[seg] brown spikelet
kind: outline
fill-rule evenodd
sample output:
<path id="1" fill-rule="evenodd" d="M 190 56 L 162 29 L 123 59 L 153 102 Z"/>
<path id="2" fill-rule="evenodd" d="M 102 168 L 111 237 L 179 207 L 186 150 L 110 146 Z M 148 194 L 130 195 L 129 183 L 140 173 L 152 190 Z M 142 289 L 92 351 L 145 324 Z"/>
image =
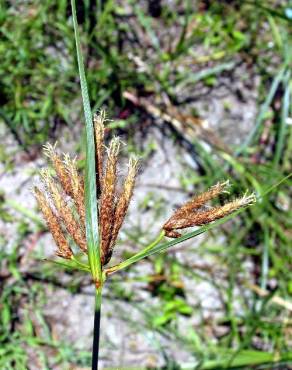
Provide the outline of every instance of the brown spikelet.
<path id="1" fill-rule="evenodd" d="M 217 196 L 224 191 L 225 188 L 229 185 L 229 181 L 225 181 L 225 182 L 218 183 L 205 192 L 202 193 L 196 196 L 192 199 L 186 203 L 175 212 L 169 220 L 164 226 L 167 228 L 169 223 L 171 224 L 172 223 L 176 221 L 174 220 L 182 219 L 195 210 L 199 209 L 209 201 L 213 199 Z"/>
<path id="2" fill-rule="evenodd" d="M 62 220 L 66 229 L 71 237 L 84 253 L 87 251 L 86 240 L 85 235 L 77 222 L 74 217 L 71 210 L 67 204 L 62 193 L 58 189 L 57 185 L 47 171 L 41 171 L 41 177 L 43 182 L 48 190 L 48 192 L 52 199 L 60 217 Z"/>
<path id="3" fill-rule="evenodd" d="M 100 222 L 101 244 L 101 260 L 104 265 L 105 256 L 106 256 L 110 241 L 112 228 L 115 205 L 114 206 L 115 198 L 115 193 L 117 178 L 116 174 L 117 166 L 117 162 L 120 144 L 119 139 L 117 138 L 113 138 L 110 144 L 108 151 L 108 156 L 105 174 L 103 180 L 102 185 L 102 189 L 100 201 Z"/>
<path id="4" fill-rule="evenodd" d="M 55 149 L 55 145 L 53 146 L 49 143 L 47 143 L 44 147 L 44 152 L 46 156 L 50 159 L 53 165 L 55 171 L 62 187 L 67 195 L 72 196 L 73 193 L 72 190 L 70 178 L 68 177 L 66 169 L 61 159 L 57 154 Z"/>
<path id="5" fill-rule="evenodd" d="M 172 230 L 164 230 L 165 232 L 165 236 L 169 237 L 170 238 L 178 238 L 182 236 L 181 234 L 176 231 Z"/>
<path id="6" fill-rule="evenodd" d="M 189 214 L 180 219 L 175 219 L 167 223 L 167 226 L 164 226 L 164 229 L 168 232 L 178 229 L 182 229 L 194 226 L 201 226 L 222 218 L 243 207 L 253 204 L 256 201 L 255 194 L 248 195 L 250 196 L 245 195 L 241 198 L 237 199 L 222 206 L 212 208 L 210 210 L 192 213 Z"/>
<path id="7" fill-rule="evenodd" d="M 137 171 L 138 160 L 133 158 L 129 159 L 129 167 L 127 176 L 124 182 L 123 190 L 117 203 L 113 219 L 113 227 L 111 233 L 111 237 L 110 244 L 108 250 L 109 258 L 111 254 L 119 232 L 125 218 L 133 193 Z M 105 265 L 106 263 L 109 261 L 105 261 Z"/>
<path id="8" fill-rule="evenodd" d="M 66 171 L 71 183 L 72 193 L 72 197 L 73 199 L 83 227 L 84 227 L 85 223 L 85 205 L 84 186 L 84 182 L 81 176 L 79 175 L 76 164 L 76 159 L 71 159 L 69 155 L 67 154 L 65 155 L 64 156 L 64 164 Z"/>
<path id="9" fill-rule="evenodd" d="M 56 244 L 58 249 L 57 248 L 56 255 L 66 259 L 70 259 L 73 255 L 73 253 L 64 235 L 57 217 L 50 206 L 44 194 L 36 187 L 34 189 L 34 194 L 36 198 L 39 208 L 40 208 L 44 218 Z"/>
<path id="10" fill-rule="evenodd" d="M 98 193 L 100 193 L 102 188 L 103 168 L 103 154 L 104 132 L 105 111 L 101 110 L 99 114 L 95 114 L 93 118 L 94 122 L 95 135 L 96 155 L 97 183 Z"/>

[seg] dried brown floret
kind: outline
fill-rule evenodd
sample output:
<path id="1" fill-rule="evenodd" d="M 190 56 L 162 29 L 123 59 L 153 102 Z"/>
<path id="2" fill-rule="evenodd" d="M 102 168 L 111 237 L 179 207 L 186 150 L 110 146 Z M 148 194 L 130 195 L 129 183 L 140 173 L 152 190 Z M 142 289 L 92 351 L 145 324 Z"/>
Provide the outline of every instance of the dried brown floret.
<path id="1" fill-rule="evenodd" d="M 62 231 L 58 217 L 55 214 L 46 198 L 42 192 L 36 186 L 34 189 L 34 194 L 36 198 L 39 207 L 41 211 L 49 229 L 57 246 L 56 256 L 57 255 L 65 259 L 69 259 L 74 255 Z"/>
<path id="2" fill-rule="evenodd" d="M 103 156 L 104 134 L 104 122 L 106 118 L 105 113 L 106 112 L 102 110 L 99 115 L 95 114 L 94 117 L 95 141 L 96 151 L 96 155 L 97 183 L 98 193 L 100 193 L 102 188 L 103 168 Z"/>
<path id="3" fill-rule="evenodd" d="M 117 237 L 126 215 L 133 193 L 137 171 L 138 160 L 131 158 L 129 161 L 129 167 L 127 176 L 124 182 L 123 189 L 116 206 L 114 214 L 112 231 L 111 232 L 111 236 L 110 243 L 106 252 L 105 265 L 111 256 L 114 245 L 116 241 Z"/>
<path id="4" fill-rule="evenodd" d="M 85 224 L 85 206 L 84 187 L 84 183 L 83 178 L 79 175 L 76 164 L 76 159 L 71 159 L 69 155 L 65 153 L 64 158 L 64 164 L 66 171 L 71 183 L 72 193 L 72 197 L 74 201 L 78 214 L 79 214 L 82 225 L 83 227 Z"/>
<path id="5" fill-rule="evenodd" d="M 73 193 L 71 184 L 70 177 L 68 177 L 66 169 L 60 157 L 56 152 L 55 148 L 56 144 L 53 146 L 49 143 L 47 143 L 44 147 L 44 152 L 46 156 L 50 159 L 53 165 L 54 169 L 61 184 L 63 189 L 67 195 L 72 196 Z"/>
<path id="6" fill-rule="evenodd" d="M 248 195 L 250 196 L 245 195 L 241 198 L 237 199 L 222 206 L 215 207 L 205 211 L 201 211 L 196 208 L 190 207 L 186 207 L 190 202 L 180 208 L 183 210 L 179 213 L 180 209 L 175 213 L 175 217 L 173 216 L 165 223 L 163 227 L 166 236 L 176 238 L 181 235 L 174 230 L 182 229 L 194 226 L 199 226 L 207 224 L 222 218 L 243 207 L 253 204 L 256 201 L 255 194 Z M 215 193 L 219 194 L 222 190 L 217 185 L 217 188 L 213 187 L 214 190 L 212 195 L 211 189 L 205 193 L 207 196 L 204 198 L 204 193 L 200 195 L 200 199 L 207 199 L 208 200 L 213 198 Z M 202 202 L 201 206 L 205 205 Z"/>
<path id="7" fill-rule="evenodd" d="M 108 151 L 108 156 L 105 174 L 102 183 L 102 189 L 100 201 L 100 211 L 99 209 L 100 220 L 101 248 L 100 246 L 101 254 L 101 260 L 103 264 L 104 264 L 109 246 L 111 235 L 112 230 L 114 213 L 115 209 L 115 196 L 117 177 L 116 173 L 117 169 L 117 162 L 120 145 L 119 138 L 114 138 L 111 142 Z"/>
<path id="8" fill-rule="evenodd" d="M 178 238 L 182 236 L 181 234 L 176 231 L 172 230 L 164 230 L 165 234 L 165 236 L 169 237 L 170 238 Z"/>
<path id="9" fill-rule="evenodd" d="M 80 248 L 83 252 L 87 252 L 86 239 L 84 234 L 80 226 L 74 217 L 72 211 L 64 199 L 64 196 L 53 179 L 46 170 L 41 172 L 41 177 L 47 189 L 48 193 L 51 197 L 53 201 L 55 207 L 67 230 L 69 234 L 75 242 Z"/>
<path id="10" fill-rule="evenodd" d="M 229 187 L 229 181 L 224 181 L 226 182 L 218 183 L 213 186 L 208 190 L 196 196 L 181 207 L 172 215 L 168 222 L 164 225 L 166 229 L 168 228 L 168 224 L 171 224 L 170 225 L 177 220 L 184 218 L 192 212 L 199 209 L 209 201 L 213 199 L 225 190 L 228 185 Z"/>

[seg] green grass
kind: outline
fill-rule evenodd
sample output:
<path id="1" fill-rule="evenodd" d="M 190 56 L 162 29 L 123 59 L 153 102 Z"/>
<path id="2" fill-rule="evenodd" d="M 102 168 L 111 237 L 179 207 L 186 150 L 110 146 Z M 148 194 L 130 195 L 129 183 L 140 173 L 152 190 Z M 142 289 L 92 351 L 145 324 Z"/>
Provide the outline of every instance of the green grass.
<path id="1" fill-rule="evenodd" d="M 99 14 L 98 20 L 92 24 L 87 20 L 80 27 L 92 111 L 105 105 L 113 117 L 130 110 L 130 115 L 119 119 L 116 129 L 134 143 L 132 132 L 141 128 L 136 122 L 145 121 L 145 114 L 130 107 L 123 97 L 123 92 L 130 89 L 138 89 L 140 93 L 155 99 L 164 96 L 183 109 L 184 93 L 197 85 L 217 89 L 221 76 L 227 76 L 243 62 L 249 62 L 258 78 L 257 104 L 258 113 L 249 136 L 241 146 L 232 148 L 234 156 L 213 150 L 207 151 L 199 140 L 193 139 L 192 147 L 198 154 L 203 171 L 200 175 L 186 165 L 181 176 L 181 188 L 193 191 L 204 189 L 222 179 L 232 179 L 234 195 L 241 193 L 248 189 L 254 189 L 259 197 L 291 172 L 292 132 L 287 122 L 291 119 L 291 22 L 285 14 L 285 2 L 276 8 L 271 0 L 264 4 L 250 1 L 228 5 L 223 2 L 215 2 L 205 11 L 193 9 L 191 2 L 183 2 L 183 9 L 180 13 L 164 4 L 158 21 L 134 1 L 126 1 L 132 11 L 130 19 L 126 9 L 109 0 Z M 291 361 L 291 349 L 288 341 L 289 325 L 288 310 L 272 301 L 276 295 L 287 301 L 291 300 L 292 278 L 290 270 L 291 250 L 291 177 L 247 211 L 220 229 L 225 241 L 219 243 L 211 229 L 209 238 L 199 245 L 193 243 L 186 253 L 213 261 L 211 268 L 206 270 L 179 262 L 171 255 L 148 256 L 148 261 L 157 275 L 166 277 L 157 281 L 151 276 L 138 274 L 135 266 L 130 267 L 131 281 L 136 279 L 151 287 L 158 298 L 155 305 L 143 306 L 135 302 L 135 293 L 126 290 L 118 277 L 111 279 L 112 291 L 109 299 L 130 301 L 133 309 L 139 309 L 144 319 L 142 323 L 132 322 L 125 312 L 125 319 L 134 330 L 151 331 L 159 343 L 160 335 L 175 342 L 197 359 L 189 366 L 204 369 L 261 369 L 286 368 Z M 36 0 L 14 8 L 6 2 L 0 2 L 0 49 L 3 55 L 0 66 L 1 92 L 0 119 L 14 135 L 21 149 L 29 150 L 57 136 L 63 126 L 73 127 L 82 117 L 82 104 L 79 93 L 74 56 L 74 42 L 68 1 Z M 0 217 L 3 223 L 17 223 L 17 234 L 12 250 L 8 251 L 6 235 L 1 236 L 0 270 L 3 283 L 0 287 L 0 368 L 21 370 L 29 367 L 26 348 L 31 347 L 37 353 L 43 370 L 58 365 L 66 369 L 71 365 L 90 366 L 90 353 L 75 349 L 71 343 L 55 341 L 42 311 L 45 300 L 44 286 L 57 290 L 60 283 L 55 265 L 34 264 L 33 277 L 28 278 L 20 269 L 19 257 L 23 252 L 20 247 L 30 234 L 43 228 L 37 216 L 5 197 L 5 189 L 1 189 Z M 202 315 L 202 306 L 189 304 L 182 281 L 185 275 L 195 284 L 205 282 L 211 285 L 222 301 L 223 316 L 213 320 L 211 325 L 224 328 L 225 333 L 214 341 L 209 334 L 210 323 L 201 320 L 186 333 L 178 330 L 178 320 L 191 315 Z M 138 251 L 146 245 L 147 230 L 137 229 L 123 239 L 124 245 L 135 243 Z M 173 358 L 161 344 L 157 345 L 156 350 L 163 354 L 169 369 L 187 368 L 187 364 L 175 364 Z M 6 153 L 7 148 L 1 143 L 1 160 L 8 170 L 13 170 L 13 161 Z M 81 276 L 77 271 L 66 286 L 71 292 L 77 292 Z M 270 294 L 262 299 L 247 286 L 251 280 Z M 150 158 L 156 146 L 140 149 L 133 144 L 130 151 L 140 151 L 145 159 Z M 175 27 L 176 42 L 161 33 L 161 27 Z M 164 214 L 162 203 L 155 194 L 153 213 Z M 265 131 L 270 120 L 269 144 L 261 144 L 259 140 Z M 141 68 L 129 55 L 129 51 L 143 61 Z M 222 268 L 224 272 L 223 285 L 215 278 Z M 36 317 L 32 323 L 27 306 L 35 309 Z M 46 355 L 51 349 L 54 354 L 49 360 Z M 35 330 L 36 325 L 42 327 L 41 334 Z M 251 271 L 246 268 L 247 263 L 255 269 Z M 19 317 L 19 308 L 23 308 L 23 315 Z M 86 15 L 91 10 L 85 4 Z M 145 209 L 152 195 L 145 202 Z"/>

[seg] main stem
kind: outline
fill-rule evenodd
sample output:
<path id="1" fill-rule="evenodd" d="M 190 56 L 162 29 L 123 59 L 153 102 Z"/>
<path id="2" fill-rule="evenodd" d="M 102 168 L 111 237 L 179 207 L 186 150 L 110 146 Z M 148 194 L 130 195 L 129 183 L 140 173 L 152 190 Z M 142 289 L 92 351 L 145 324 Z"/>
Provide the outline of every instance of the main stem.
<path id="1" fill-rule="evenodd" d="M 95 307 L 94 322 L 93 337 L 92 358 L 92 370 L 98 370 L 99 349 L 100 332 L 100 328 L 101 308 L 101 297 L 102 299 L 101 292 L 101 288 L 97 289 L 96 288 L 95 297 Z"/>

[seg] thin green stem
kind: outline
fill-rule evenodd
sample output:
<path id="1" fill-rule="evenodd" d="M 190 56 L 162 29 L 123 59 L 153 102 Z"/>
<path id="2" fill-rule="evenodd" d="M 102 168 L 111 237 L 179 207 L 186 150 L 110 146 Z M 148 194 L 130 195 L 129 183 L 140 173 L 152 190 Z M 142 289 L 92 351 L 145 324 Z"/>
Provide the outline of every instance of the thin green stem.
<path id="1" fill-rule="evenodd" d="M 89 267 L 88 265 L 81 262 L 73 255 L 71 258 L 71 260 L 73 260 L 76 264 L 82 268 L 87 269 L 88 271 Z"/>
<path id="2" fill-rule="evenodd" d="M 77 264 L 76 261 L 72 257 L 71 260 L 53 260 L 45 259 L 44 261 L 52 263 L 72 270 L 77 269 L 83 271 L 90 272 L 90 270 L 89 266 Z"/>
<path id="3" fill-rule="evenodd" d="M 155 246 L 162 240 L 165 235 L 165 233 L 166 232 L 162 231 L 161 232 L 155 240 L 150 244 L 146 247 L 140 252 L 137 254 L 141 254 L 145 253 L 145 252 L 150 250 Z"/>
<path id="4" fill-rule="evenodd" d="M 273 185 L 269 188 L 262 194 L 257 197 L 257 200 L 259 200 L 271 192 L 280 185 L 287 180 L 292 176 L 292 173 L 289 174 L 285 177 L 280 180 L 280 181 Z"/>
<path id="5" fill-rule="evenodd" d="M 95 305 L 94 326 L 93 338 L 92 355 L 92 370 L 98 370 L 99 347 L 100 335 L 100 326 L 101 310 L 102 294 L 102 289 L 101 287 L 95 290 Z"/>
<path id="6" fill-rule="evenodd" d="M 112 267 L 105 270 L 106 275 L 110 274 L 118 270 L 120 270 L 124 268 L 133 263 L 132 260 L 134 258 L 138 258 L 136 257 L 142 256 L 147 252 L 153 248 L 164 238 L 166 232 L 162 231 L 161 232 L 156 239 L 141 251 L 136 254 L 130 258 L 122 262 L 118 265 Z"/>

